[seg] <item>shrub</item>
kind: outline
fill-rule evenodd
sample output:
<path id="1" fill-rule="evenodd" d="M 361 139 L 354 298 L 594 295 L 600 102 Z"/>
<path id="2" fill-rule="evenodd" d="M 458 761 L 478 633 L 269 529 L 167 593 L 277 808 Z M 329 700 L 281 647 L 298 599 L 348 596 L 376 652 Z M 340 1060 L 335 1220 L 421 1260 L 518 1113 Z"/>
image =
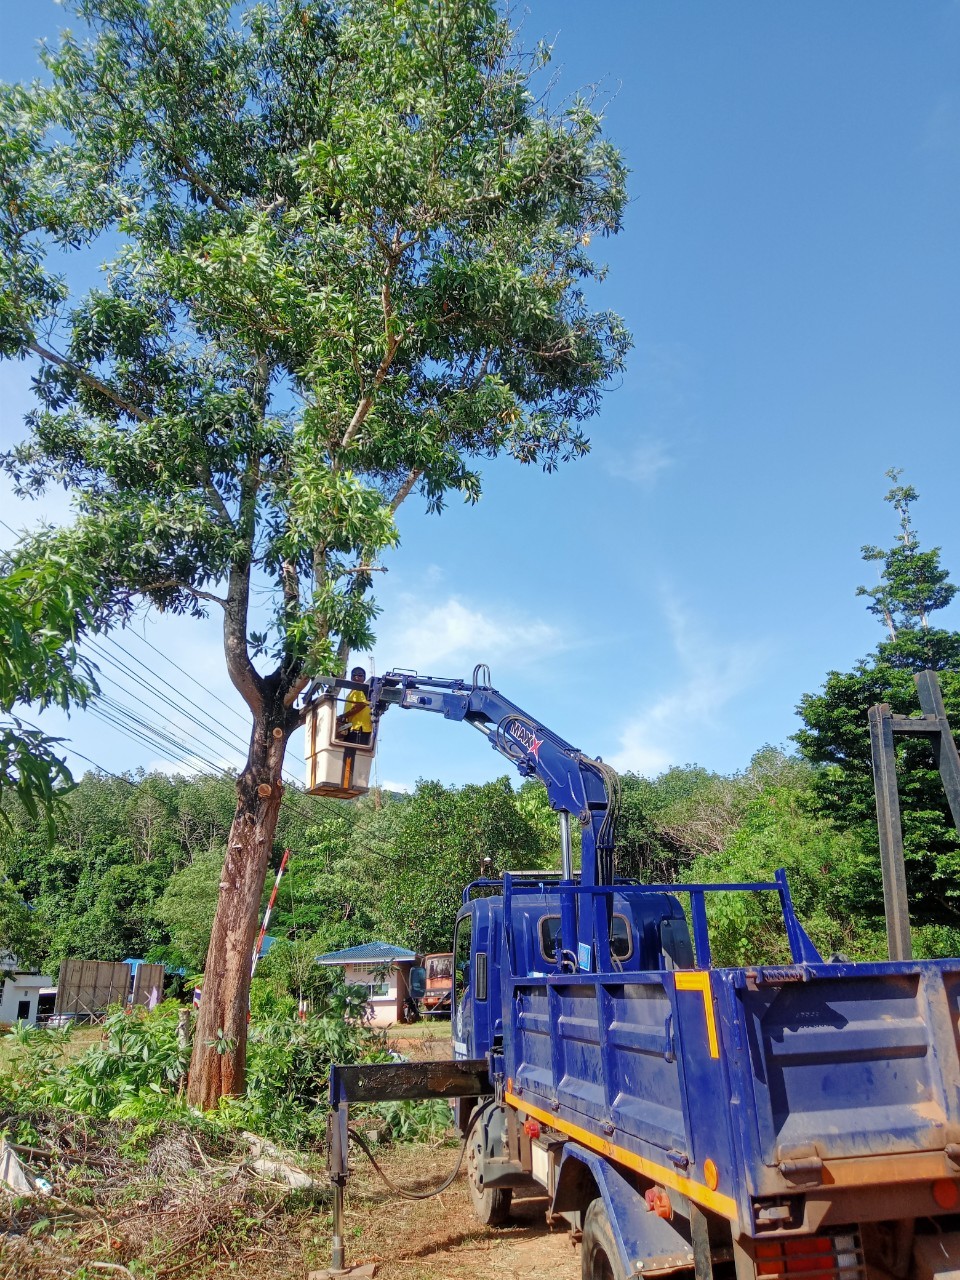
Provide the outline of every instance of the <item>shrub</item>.
<path id="1" fill-rule="evenodd" d="M 0 1079 L 0 1091 L 16 1109 L 57 1107 L 92 1116 L 149 1121 L 169 1116 L 218 1126 L 251 1128 L 282 1143 L 322 1140 L 326 1119 L 326 1093 L 330 1063 L 386 1058 L 382 1038 L 359 1019 L 347 1016 L 353 1007 L 350 992 L 345 992 L 329 1005 L 323 1016 L 300 1020 L 286 1009 L 252 1019 L 248 1051 L 248 1089 L 242 1098 L 224 1100 L 220 1110 L 202 1120 L 187 1107 L 181 1092 L 190 1056 L 177 1042 L 177 1004 L 168 1001 L 152 1011 L 115 1009 L 107 1016 L 100 1041 L 73 1058 L 68 1056 L 69 1032 L 32 1028 L 17 1031 L 18 1046 Z"/>

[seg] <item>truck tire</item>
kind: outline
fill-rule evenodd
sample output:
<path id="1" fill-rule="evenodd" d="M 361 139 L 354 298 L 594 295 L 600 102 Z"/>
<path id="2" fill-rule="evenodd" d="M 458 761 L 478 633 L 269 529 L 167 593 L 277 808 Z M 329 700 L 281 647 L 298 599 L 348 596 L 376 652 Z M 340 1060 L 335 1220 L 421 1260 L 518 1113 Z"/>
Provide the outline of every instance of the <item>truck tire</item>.
<path id="1" fill-rule="evenodd" d="M 467 1157 L 467 1178 L 471 1201 L 476 1216 L 481 1224 L 488 1226 L 502 1226 L 509 1220 L 512 1197 L 512 1188 L 487 1188 L 483 1186 L 483 1154 L 482 1145 L 475 1134 L 471 1134 Z"/>
<path id="2" fill-rule="evenodd" d="M 597 1197 L 590 1203 L 584 1218 L 581 1252 L 581 1280 L 627 1280 L 627 1275 L 622 1267 L 612 1228 L 602 1198 Z"/>

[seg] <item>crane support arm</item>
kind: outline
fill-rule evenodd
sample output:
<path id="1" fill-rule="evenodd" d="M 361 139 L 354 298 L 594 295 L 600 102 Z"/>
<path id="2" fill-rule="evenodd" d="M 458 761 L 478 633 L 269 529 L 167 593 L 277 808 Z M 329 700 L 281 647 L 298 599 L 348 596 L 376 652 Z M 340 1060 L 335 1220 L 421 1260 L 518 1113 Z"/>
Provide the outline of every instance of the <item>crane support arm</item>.
<path id="1" fill-rule="evenodd" d="M 425 676 L 393 670 L 369 683 L 372 714 L 379 717 L 391 705 L 437 713 L 449 720 L 464 722 L 483 733 L 492 747 L 512 762 L 522 777 L 537 777 L 544 783 L 552 809 L 575 818 L 582 828 L 580 882 L 584 887 L 613 883 L 613 842 L 618 792 L 616 772 L 608 765 L 581 752 L 492 687 L 487 668 L 477 667 L 472 681 Z"/>

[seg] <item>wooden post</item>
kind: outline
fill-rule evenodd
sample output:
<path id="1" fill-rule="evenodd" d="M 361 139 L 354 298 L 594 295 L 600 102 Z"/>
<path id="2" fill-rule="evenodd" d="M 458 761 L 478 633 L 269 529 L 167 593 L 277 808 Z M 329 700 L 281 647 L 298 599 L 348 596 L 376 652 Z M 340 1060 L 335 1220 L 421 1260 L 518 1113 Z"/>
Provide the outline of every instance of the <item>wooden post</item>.
<path id="1" fill-rule="evenodd" d="M 177 1027 L 177 1041 L 180 1048 L 185 1051 L 189 1050 L 191 1041 L 191 1010 L 188 1006 L 178 1010 Z"/>
<path id="2" fill-rule="evenodd" d="M 869 708 L 869 723 L 878 824 L 888 949 L 890 960 L 910 960 L 912 953 L 900 809 L 896 776 L 892 711 L 887 703 Z"/>

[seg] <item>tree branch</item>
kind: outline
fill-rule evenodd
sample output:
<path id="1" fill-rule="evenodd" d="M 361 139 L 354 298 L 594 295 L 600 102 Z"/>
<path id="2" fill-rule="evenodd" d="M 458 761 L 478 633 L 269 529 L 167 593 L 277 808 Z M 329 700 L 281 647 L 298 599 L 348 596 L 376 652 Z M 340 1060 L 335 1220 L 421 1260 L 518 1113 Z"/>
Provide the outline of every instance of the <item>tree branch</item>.
<path id="1" fill-rule="evenodd" d="M 248 565 L 233 565 L 230 573 L 227 599 L 224 616 L 224 648 L 228 672 L 233 683 L 255 716 L 261 715 L 264 707 L 264 681 L 251 662 L 247 645 L 247 618 L 249 603 L 250 569 Z"/>
<path id="2" fill-rule="evenodd" d="M 233 519 L 226 505 L 222 495 L 216 487 L 208 470 L 205 480 L 204 488 L 213 505 L 221 516 L 231 528 L 235 527 Z"/>
<path id="3" fill-rule="evenodd" d="M 165 150 L 179 170 L 180 175 L 184 180 L 193 185 L 207 196 L 217 209 L 223 212 L 229 212 L 233 211 L 233 205 L 219 194 L 193 167 L 184 157 L 166 145 L 162 137 L 157 137 L 155 130 L 154 135 L 159 145 Z"/>
<path id="4" fill-rule="evenodd" d="M 228 606 L 228 600 L 224 598 L 197 588 L 181 580 L 170 579 L 147 584 L 137 590 L 139 595 L 151 591 L 174 588 L 185 591 L 198 599 L 215 603 L 224 608 Z"/>
<path id="5" fill-rule="evenodd" d="M 398 508 L 410 493 L 422 474 L 422 468 L 413 468 L 399 488 L 390 505 L 390 509 L 391 513 L 395 513 Z"/>
<path id="6" fill-rule="evenodd" d="M 100 379 L 67 359 L 44 347 L 34 340 L 27 344 L 27 349 L 47 361 L 57 366 L 68 370 L 88 386 L 104 395 L 120 408 L 138 420 L 144 422 L 151 421 L 151 416 L 129 401 Z"/>
<path id="7" fill-rule="evenodd" d="M 307 676 L 301 676 L 294 684 L 287 693 L 283 696 L 283 704 L 285 708 L 291 707 L 299 695 L 311 682 L 311 677 Z"/>
<path id="8" fill-rule="evenodd" d="M 384 316 L 384 330 L 387 342 L 386 350 L 374 377 L 371 390 L 361 398 L 341 441 L 341 448 L 345 448 L 356 435 L 372 407 L 375 394 L 389 371 L 401 341 L 400 335 L 392 332 L 391 322 L 394 316 L 390 286 L 390 277 L 396 265 L 396 259 L 391 256 L 390 265 L 381 290 L 381 297 Z"/>

